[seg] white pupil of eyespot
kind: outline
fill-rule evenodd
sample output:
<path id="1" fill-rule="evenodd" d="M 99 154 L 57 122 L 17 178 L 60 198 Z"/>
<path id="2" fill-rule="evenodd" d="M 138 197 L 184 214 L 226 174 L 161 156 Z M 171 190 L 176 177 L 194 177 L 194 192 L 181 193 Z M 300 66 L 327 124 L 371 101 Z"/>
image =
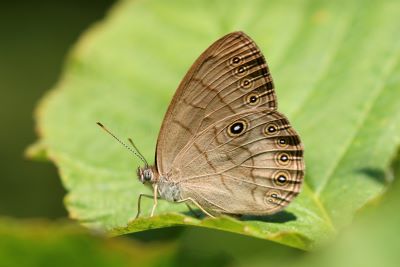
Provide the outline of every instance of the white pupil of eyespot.
<path id="1" fill-rule="evenodd" d="M 239 131 L 241 128 L 242 127 L 238 125 L 237 124 L 234 128 L 235 131 Z"/>

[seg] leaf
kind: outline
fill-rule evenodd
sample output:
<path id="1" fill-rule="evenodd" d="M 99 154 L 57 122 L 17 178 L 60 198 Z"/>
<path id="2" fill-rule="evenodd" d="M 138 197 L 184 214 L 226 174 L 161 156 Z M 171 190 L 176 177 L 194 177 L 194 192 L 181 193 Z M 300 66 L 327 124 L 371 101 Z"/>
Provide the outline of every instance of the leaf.
<path id="1" fill-rule="evenodd" d="M 400 200 L 400 153 L 392 162 L 391 174 L 394 178 L 394 182 L 389 190 L 382 198 L 380 204 L 359 213 L 354 223 L 345 229 L 338 237 L 335 241 L 324 246 L 313 253 L 307 253 L 297 254 L 287 249 L 282 251 L 275 248 L 281 248 L 278 246 L 269 246 L 265 250 L 265 244 L 260 246 L 247 244 L 233 253 L 236 260 L 235 266 L 275 266 L 279 265 L 291 267 L 314 267 L 324 266 L 328 267 L 345 266 L 357 266 L 372 267 L 379 266 L 392 267 L 397 267 L 400 259 L 399 251 L 400 241 L 398 237 L 400 233 L 399 225 L 400 223 L 400 217 L 398 212 Z M 227 248 L 221 244 L 217 248 L 218 243 L 224 242 L 220 235 L 219 240 L 212 236 L 212 243 L 208 246 L 203 246 L 199 249 L 207 248 L 210 252 L 220 247 Z M 192 235 L 186 245 L 191 247 L 191 243 L 197 244 L 197 239 L 201 240 L 201 235 L 196 237 Z M 241 242 L 231 242 L 234 240 L 229 240 L 230 244 L 228 248 L 239 246 Z M 243 251 L 253 251 L 253 253 L 244 257 Z"/>
<path id="2" fill-rule="evenodd" d="M 400 221 L 400 217 L 398 212 L 400 200 L 400 153 L 393 162 L 391 172 L 395 179 L 394 183 L 381 202 L 381 205 L 360 214 L 354 224 L 347 228 L 345 232 L 336 240 L 316 253 L 310 253 L 305 256 L 301 260 L 293 258 L 286 262 L 285 266 L 305 266 L 309 267 L 316 266 L 380 266 L 397 267 L 400 259 L 399 251 L 400 241 L 398 237 L 400 233 L 399 227 Z M 265 258 L 263 259 L 261 255 L 258 259 L 251 258 L 253 262 L 247 262 L 242 266 L 257 265 L 262 266 L 265 262 Z"/>
<path id="3" fill-rule="evenodd" d="M 40 137 L 40 150 L 58 166 L 63 183 L 69 192 L 65 201 L 71 217 L 79 220 L 87 226 L 121 234 L 175 225 L 191 225 L 219 229 L 271 240 L 302 249 L 308 249 L 333 237 L 338 230 L 351 221 L 357 211 L 382 194 L 387 186 L 386 171 L 399 144 L 400 136 L 400 89 L 400 30 L 398 22 L 399 1 L 294 1 L 176 1 L 149 0 L 145 1 L 121 1 L 110 13 L 105 20 L 91 28 L 81 39 L 70 56 L 59 84 L 41 102 L 36 115 Z M 177 86 L 187 70 L 201 52 L 222 35 L 235 30 L 244 30 L 259 44 L 267 59 L 276 84 L 280 111 L 286 114 L 299 132 L 305 144 L 306 180 L 301 194 L 284 212 L 273 216 L 236 218 L 228 217 L 197 219 L 191 217 L 185 206 L 160 201 L 155 217 L 149 219 L 146 215 L 134 221 L 139 193 L 149 192 L 137 179 L 135 173 L 137 162 L 117 143 L 98 129 L 94 122 L 101 121 L 120 136 L 133 138 L 148 160 L 154 158 L 155 144 L 163 116 Z M 151 209 L 152 201 L 147 199 L 142 202 L 145 212 Z"/>
<path id="4" fill-rule="evenodd" d="M 165 260 L 174 256 L 176 246 L 172 244 L 151 244 L 153 245 L 139 243 L 132 240 L 105 239 L 98 235 L 91 234 L 79 227 L 70 223 L 52 223 L 42 220 L 20 220 L 0 218 L 0 261 L 2 266 L 96 266 L 100 267 L 115 266 L 158 266 L 161 262 L 165 263 Z"/>

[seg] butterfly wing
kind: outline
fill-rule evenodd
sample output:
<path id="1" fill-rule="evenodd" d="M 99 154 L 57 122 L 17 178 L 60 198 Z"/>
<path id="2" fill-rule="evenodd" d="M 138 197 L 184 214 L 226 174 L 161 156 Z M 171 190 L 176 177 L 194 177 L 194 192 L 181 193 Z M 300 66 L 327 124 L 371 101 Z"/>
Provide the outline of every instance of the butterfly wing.
<path id="1" fill-rule="evenodd" d="M 212 213 L 251 214 L 268 214 L 277 212 L 288 204 L 299 192 L 304 174 L 303 148 L 299 137 L 285 116 L 276 111 L 277 105 L 272 79 L 264 58 L 257 46 L 248 36 L 241 32 L 234 32 L 223 37 L 208 48 L 193 65 L 181 83 L 170 105 L 162 126 L 157 145 L 157 168 L 161 175 L 179 185 L 182 199 L 190 197 L 196 200 L 199 204 Z"/>
<path id="2" fill-rule="evenodd" d="M 244 214 L 269 214 L 277 212 L 286 206 L 299 193 L 304 175 L 303 148 L 299 136 L 290 125 L 286 117 L 278 112 L 267 108 L 258 108 L 245 111 L 229 116 L 214 123 L 198 134 L 178 155 L 173 164 L 171 175 L 180 185 L 182 198 L 192 197 L 210 212 L 219 213 Z"/>
<path id="3" fill-rule="evenodd" d="M 233 32 L 223 37 L 210 46 L 194 63 L 180 84 L 166 113 L 157 142 L 156 159 L 158 171 L 163 175 L 169 173 L 172 167 L 172 163 L 176 157 L 194 136 L 215 122 L 246 110 L 264 107 L 275 110 L 277 106 L 273 82 L 266 61 L 256 44 L 244 32 Z"/>

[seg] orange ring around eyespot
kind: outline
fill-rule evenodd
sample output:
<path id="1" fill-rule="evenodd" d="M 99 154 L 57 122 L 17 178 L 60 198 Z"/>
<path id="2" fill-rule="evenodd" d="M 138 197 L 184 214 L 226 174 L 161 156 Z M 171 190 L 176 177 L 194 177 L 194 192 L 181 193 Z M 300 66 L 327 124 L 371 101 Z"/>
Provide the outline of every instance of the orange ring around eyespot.
<path id="1" fill-rule="evenodd" d="M 230 137 L 234 137 L 242 135 L 247 129 L 248 127 L 248 122 L 244 119 L 240 119 L 236 121 L 235 121 L 228 126 L 227 128 L 227 132 Z M 234 128 L 235 124 L 239 124 L 237 126 L 240 127 L 240 123 L 242 126 L 242 130 L 241 128 L 240 132 L 236 133 L 233 132 L 232 128 L 233 126 Z"/>
<path id="2" fill-rule="evenodd" d="M 277 147 L 278 146 L 282 148 L 285 148 L 289 146 L 288 138 L 286 137 L 281 137 L 283 136 L 279 137 L 276 140 Z M 283 143 L 280 142 L 283 141 Z"/>
<path id="3" fill-rule="evenodd" d="M 260 102 L 260 98 L 258 94 L 254 93 L 251 93 L 245 96 L 246 99 L 245 100 L 248 105 L 255 106 L 259 104 Z M 256 100 L 253 100 L 254 99 Z"/>
<path id="4" fill-rule="evenodd" d="M 238 67 L 233 69 L 233 74 L 237 77 L 242 77 L 246 76 L 248 72 L 248 68 L 246 66 L 242 65 Z"/>
<path id="5" fill-rule="evenodd" d="M 291 158 L 289 154 L 284 152 L 283 152 L 276 154 L 276 158 L 275 158 L 278 165 L 281 166 L 286 166 L 290 164 L 291 160 Z M 284 156 L 284 160 L 283 158 Z"/>
<path id="6" fill-rule="evenodd" d="M 253 85 L 253 81 L 249 79 L 245 78 L 245 79 L 240 80 L 239 85 L 242 89 L 248 89 L 252 87 Z"/>
<path id="7" fill-rule="evenodd" d="M 242 60 L 240 56 L 235 56 L 229 60 L 229 65 L 234 66 L 236 66 L 241 63 Z"/>
<path id="8" fill-rule="evenodd" d="M 264 131 L 263 131 L 266 136 L 270 136 L 277 135 L 279 132 L 279 128 L 277 124 L 273 123 L 269 123 L 264 127 Z M 275 129 L 272 131 L 270 131 L 270 127 L 272 127 Z"/>
<path id="9" fill-rule="evenodd" d="M 289 184 L 290 178 L 290 174 L 286 171 L 276 171 L 273 175 L 273 181 L 275 185 L 281 187 L 285 187 Z M 283 182 L 278 181 L 279 177 L 281 177 L 282 175 L 285 179 L 285 181 Z"/>
<path id="10" fill-rule="evenodd" d="M 279 201 L 280 193 L 278 191 L 274 190 L 275 191 L 270 191 L 266 193 L 263 200 L 265 205 L 277 204 L 278 199 Z M 276 197 L 273 197 L 273 195 L 276 195 Z"/>

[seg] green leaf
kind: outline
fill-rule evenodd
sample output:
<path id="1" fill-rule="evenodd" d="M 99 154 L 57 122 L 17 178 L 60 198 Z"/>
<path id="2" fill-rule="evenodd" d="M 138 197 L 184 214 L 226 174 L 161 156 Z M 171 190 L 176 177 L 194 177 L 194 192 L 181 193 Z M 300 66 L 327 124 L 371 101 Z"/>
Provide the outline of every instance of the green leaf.
<path id="1" fill-rule="evenodd" d="M 357 211 L 382 194 L 387 186 L 386 171 L 399 144 L 400 136 L 400 60 L 400 31 L 398 20 L 399 1 L 231 1 L 173 1 L 149 0 L 145 1 L 121 1 L 110 13 L 105 20 L 93 27 L 82 37 L 69 58 L 62 78 L 54 90 L 44 98 L 39 107 L 37 117 L 41 148 L 58 167 L 64 184 L 69 192 L 65 202 L 71 216 L 88 226 L 120 234 L 175 225 L 192 225 L 219 229 L 271 240 L 306 250 L 333 237 L 338 230 L 351 221 Z M 153 159 L 157 136 L 163 116 L 177 86 L 187 70 L 201 52 L 222 35 L 235 30 L 243 30 L 257 42 L 266 56 L 276 84 L 280 111 L 288 116 L 304 141 L 307 172 L 302 194 L 282 213 L 267 217 L 238 219 L 229 217 L 193 219 L 185 206 L 160 201 L 155 217 L 149 219 L 147 212 L 138 220 L 134 220 L 139 192 L 149 192 L 137 179 L 135 173 L 137 161 L 94 124 L 101 121 L 120 136 L 133 138 L 147 159 Z M 145 199 L 142 207 L 146 211 L 151 210 L 152 200 Z"/>
<path id="2" fill-rule="evenodd" d="M 341 234 L 339 238 L 316 253 L 310 253 L 300 259 L 293 257 L 286 257 L 287 260 L 284 266 L 291 266 L 296 267 L 303 266 L 307 267 L 320 266 L 357 266 L 372 267 L 379 266 L 392 267 L 397 267 L 400 259 L 399 251 L 400 245 L 400 241 L 398 237 L 400 233 L 399 225 L 400 223 L 400 217 L 398 212 L 400 200 L 400 153 L 394 160 L 391 172 L 395 180 L 392 186 L 381 202 L 379 207 L 377 206 L 361 213 L 358 217 L 354 224 L 349 227 Z M 243 265 L 237 266 L 261 266 L 265 265 L 265 259 L 261 256 L 252 258 Z M 277 258 L 276 262 L 267 262 L 273 266 L 279 263 Z"/>
<path id="3" fill-rule="evenodd" d="M 176 244 L 144 244 L 131 240 L 111 239 L 105 239 L 98 234 L 90 233 L 74 224 L 64 222 L 52 223 L 42 220 L 26 220 L 24 221 L 12 219 L 0 218 L 0 258 L 1 266 L 42 266 L 56 266 L 60 267 L 67 266 L 95 266 L 100 267 L 123 266 L 158 266 L 168 260 L 172 260 L 175 254 Z"/>

